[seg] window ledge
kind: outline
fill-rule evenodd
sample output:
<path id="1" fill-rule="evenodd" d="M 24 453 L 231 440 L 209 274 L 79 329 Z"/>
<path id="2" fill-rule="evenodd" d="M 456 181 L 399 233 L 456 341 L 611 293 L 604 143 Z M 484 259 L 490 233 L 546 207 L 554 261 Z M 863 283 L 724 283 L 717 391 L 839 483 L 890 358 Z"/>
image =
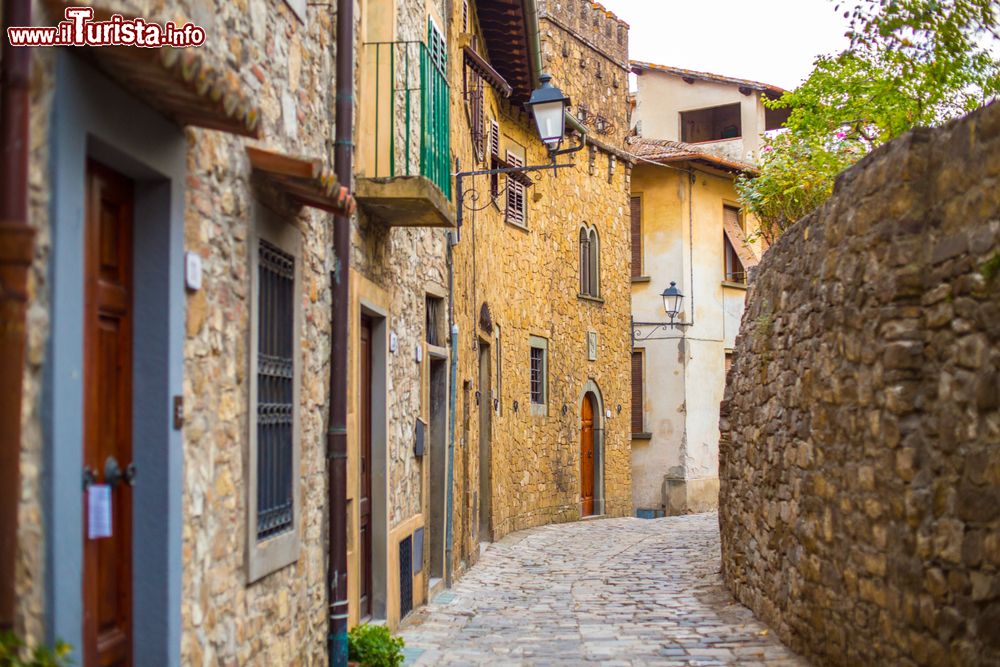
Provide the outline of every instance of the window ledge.
<path id="1" fill-rule="evenodd" d="M 638 283 L 647 283 L 651 282 L 651 277 L 646 275 L 641 276 L 632 276 L 631 281 L 633 284 Z"/>
<path id="2" fill-rule="evenodd" d="M 582 294 L 578 294 L 578 299 L 591 302 L 602 306 L 605 302 L 603 298 L 599 297 L 592 296 L 580 293 Z"/>
<path id="3" fill-rule="evenodd" d="M 526 233 L 530 233 L 529 229 L 526 225 L 513 222 L 505 218 L 504 222 L 507 225 L 514 228 Z"/>
<path id="4" fill-rule="evenodd" d="M 547 404 L 530 403 L 530 407 L 529 410 L 531 415 L 534 416 L 547 417 L 548 413 Z"/>
<path id="5" fill-rule="evenodd" d="M 722 281 L 722 286 L 727 288 L 740 289 L 738 290 L 746 291 L 748 287 L 747 284 L 727 281 Z"/>
<path id="6" fill-rule="evenodd" d="M 652 440 L 652 433 L 648 432 L 638 432 L 640 433 L 633 432 L 631 436 L 633 440 Z"/>

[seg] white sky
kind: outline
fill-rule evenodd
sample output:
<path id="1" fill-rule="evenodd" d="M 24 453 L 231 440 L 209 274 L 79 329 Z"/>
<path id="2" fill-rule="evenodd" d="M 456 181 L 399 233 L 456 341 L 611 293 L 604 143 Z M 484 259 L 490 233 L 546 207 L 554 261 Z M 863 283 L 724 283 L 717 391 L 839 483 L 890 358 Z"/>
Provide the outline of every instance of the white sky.
<path id="1" fill-rule="evenodd" d="M 630 25 L 630 59 L 760 81 L 788 89 L 793 88 L 810 73 L 815 56 L 838 52 L 847 46 L 845 18 L 834 10 L 834 0 L 597 0 Z"/>

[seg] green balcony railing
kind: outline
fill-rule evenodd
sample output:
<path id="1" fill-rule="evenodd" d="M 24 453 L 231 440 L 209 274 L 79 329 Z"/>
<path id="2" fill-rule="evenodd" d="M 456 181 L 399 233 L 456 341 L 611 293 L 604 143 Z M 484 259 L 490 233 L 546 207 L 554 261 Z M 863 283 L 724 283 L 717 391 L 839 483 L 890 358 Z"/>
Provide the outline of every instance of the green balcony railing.
<path id="1" fill-rule="evenodd" d="M 432 181 L 447 198 L 451 198 L 450 153 L 449 90 L 444 46 L 435 33 L 431 35 L 432 46 L 416 41 L 376 42 L 365 44 L 366 65 L 375 73 L 369 84 L 374 86 L 374 116 L 366 121 L 372 127 L 373 141 L 367 151 L 368 177 L 381 178 L 421 175 Z"/>

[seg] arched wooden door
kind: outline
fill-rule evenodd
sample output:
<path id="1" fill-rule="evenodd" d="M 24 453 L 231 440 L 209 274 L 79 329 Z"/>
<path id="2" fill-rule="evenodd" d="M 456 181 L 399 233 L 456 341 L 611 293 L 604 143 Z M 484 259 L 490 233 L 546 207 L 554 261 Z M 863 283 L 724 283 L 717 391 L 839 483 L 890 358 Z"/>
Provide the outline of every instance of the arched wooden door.
<path id="1" fill-rule="evenodd" d="M 595 448 L 594 411 L 593 399 L 589 393 L 584 396 L 581 411 L 581 440 L 580 444 L 581 450 L 581 516 L 589 516 L 594 514 L 594 497 L 595 479 L 594 470 Z"/>

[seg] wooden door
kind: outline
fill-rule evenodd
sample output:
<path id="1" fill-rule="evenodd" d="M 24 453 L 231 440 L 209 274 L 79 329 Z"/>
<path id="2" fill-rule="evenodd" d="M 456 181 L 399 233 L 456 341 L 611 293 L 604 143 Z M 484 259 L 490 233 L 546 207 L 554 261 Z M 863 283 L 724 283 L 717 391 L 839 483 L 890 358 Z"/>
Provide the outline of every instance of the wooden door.
<path id="1" fill-rule="evenodd" d="M 84 501 L 83 628 L 82 651 L 84 667 L 132 665 L 132 488 L 126 481 L 107 478 L 115 463 L 123 472 L 132 461 L 132 266 L 133 184 L 126 178 L 94 162 L 88 162 L 86 177 L 87 192 L 85 236 L 84 383 L 85 395 L 83 462 L 98 482 L 111 484 L 111 536 L 90 540 Z"/>
<path id="2" fill-rule="evenodd" d="M 491 432 L 492 405 L 491 390 L 491 361 L 490 346 L 480 341 L 479 348 L 479 381 L 478 385 L 479 423 L 480 474 L 479 493 L 479 541 L 492 542 L 492 519 Z"/>
<path id="3" fill-rule="evenodd" d="M 359 395 L 360 407 L 359 422 L 360 444 L 360 462 L 359 541 L 360 549 L 359 560 L 360 608 L 359 613 L 362 618 L 372 615 L 372 515 L 371 511 L 372 465 L 372 322 L 367 318 L 362 318 L 360 332 L 360 391 Z"/>
<path id="4" fill-rule="evenodd" d="M 581 501 L 581 516 L 588 516 L 594 514 L 594 410 L 591 396 L 587 393 L 583 400 L 581 414 Z"/>

